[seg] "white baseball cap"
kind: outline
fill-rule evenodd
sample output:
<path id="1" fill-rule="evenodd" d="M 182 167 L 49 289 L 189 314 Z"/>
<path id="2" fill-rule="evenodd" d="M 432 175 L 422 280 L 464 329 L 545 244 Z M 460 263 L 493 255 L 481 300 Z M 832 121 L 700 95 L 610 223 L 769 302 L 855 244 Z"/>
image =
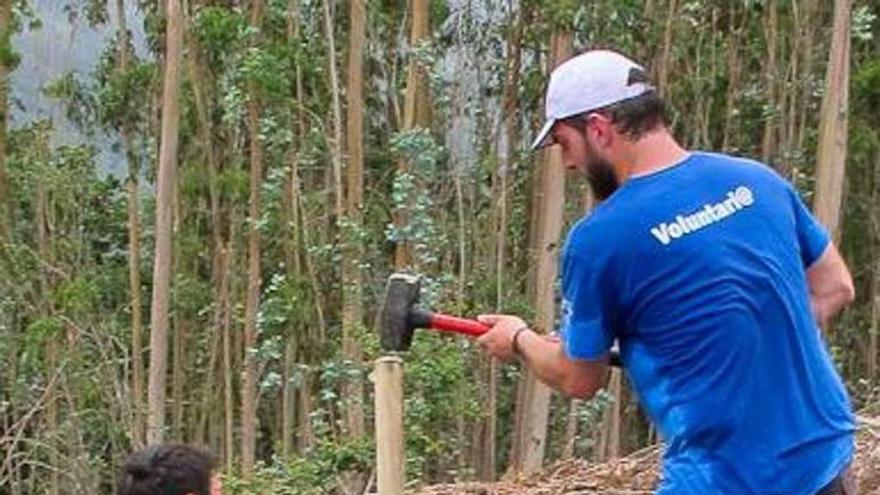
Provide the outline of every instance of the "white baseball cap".
<path id="1" fill-rule="evenodd" d="M 553 143 L 547 139 L 556 121 L 601 108 L 615 103 L 641 95 L 655 88 L 648 83 L 644 68 L 628 58 L 614 51 L 602 50 L 592 50 L 573 57 L 560 65 L 552 72 L 548 87 L 545 106 L 546 122 L 530 148 L 533 150 Z"/>

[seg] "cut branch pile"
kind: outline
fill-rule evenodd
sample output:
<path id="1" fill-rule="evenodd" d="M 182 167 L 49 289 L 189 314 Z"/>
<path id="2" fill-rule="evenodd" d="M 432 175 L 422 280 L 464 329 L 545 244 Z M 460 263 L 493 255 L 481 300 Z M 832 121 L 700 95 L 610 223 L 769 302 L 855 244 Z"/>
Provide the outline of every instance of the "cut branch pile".
<path id="1" fill-rule="evenodd" d="M 431 486 L 410 493 L 414 495 L 651 495 L 659 479 L 661 446 L 657 445 L 640 450 L 624 457 L 599 464 L 580 459 L 560 462 L 552 466 L 543 474 L 530 479 L 520 478 L 507 480 L 496 483 L 463 483 Z M 880 494 L 880 417 L 860 417 L 857 439 L 857 451 L 854 471 L 859 481 L 860 494 Z"/>

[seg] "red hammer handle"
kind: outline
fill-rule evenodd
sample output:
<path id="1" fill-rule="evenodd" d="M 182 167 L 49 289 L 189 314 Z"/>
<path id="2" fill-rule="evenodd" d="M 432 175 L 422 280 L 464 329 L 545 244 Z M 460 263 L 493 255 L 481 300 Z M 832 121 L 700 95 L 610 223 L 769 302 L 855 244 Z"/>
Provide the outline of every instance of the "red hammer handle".
<path id="1" fill-rule="evenodd" d="M 491 327 L 475 320 L 434 313 L 430 319 L 430 328 L 441 331 L 464 334 L 472 336 L 479 336 L 487 332 Z"/>
<path id="2" fill-rule="evenodd" d="M 427 326 L 432 329 L 439 331 L 469 335 L 476 337 L 482 335 L 488 331 L 491 327 L 475 320 L 451 316 L 438 313 L 432 313 L 425 311 L 421 311 L 419 315 L 423 318 L 422 325 L 427 319 Z M 619 351 L 615 348 L 610 351 L 609 365 L 617 367 L 623 366 Z M 546 337 L 555 342 L 559 342 L 559 337 L 555 335 L 551 335 Z"/>

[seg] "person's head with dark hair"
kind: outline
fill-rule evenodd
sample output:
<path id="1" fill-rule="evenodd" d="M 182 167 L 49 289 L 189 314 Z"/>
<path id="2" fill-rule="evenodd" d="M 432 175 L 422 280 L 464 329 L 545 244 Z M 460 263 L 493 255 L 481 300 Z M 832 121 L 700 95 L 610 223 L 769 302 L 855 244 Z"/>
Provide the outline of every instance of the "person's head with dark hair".
<path id="1" fill-rule="evenodd" d="M 585 112 L 563 119 L 563 122 L 576 127 L 587 125 L 590 113 L 596 113 L 607 116 L 618 132 L 625 137 L 634 141 L 655 130 L 665 128 L 667 123 L 665 102 L 656 91 L 652 89 L 637 96 L 623 100 L 595 110 Z"/>
<path id="2" fill-rule="evenodd" d="M 117 490 L 117 495 L 221 495 L 219 480 L 215 473 L 215 458 L 209 452 L 192 446 L 173 444 L 166 444 L 147 447 L 130 455 L 123 466 Z"/>
<path id="3" fill-rule="evenodd" d="M 673 162 L 684 153 L 668 131 L 665 104 L 656 90 L 650 83 L 643 67 L 617 52 L 606 50 L 590 50 L 568 60 L 553 71 L 547 93 L 546 106 L 547 121 L 533 144 L 533 149 L 553 144 L 561 145 L 565 167 L 585 172 L 597 199 L 602 200 L 608 197 L 629 177 L 651 169 L 657 164 Z"/>

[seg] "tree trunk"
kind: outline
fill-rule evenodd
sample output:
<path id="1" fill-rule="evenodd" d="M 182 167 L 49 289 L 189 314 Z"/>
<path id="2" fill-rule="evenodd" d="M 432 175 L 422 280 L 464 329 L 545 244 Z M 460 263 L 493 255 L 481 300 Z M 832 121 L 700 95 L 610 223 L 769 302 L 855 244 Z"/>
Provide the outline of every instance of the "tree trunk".
<path id="1" fill-rule="evenodd" d="M 509 176 L 514 170 L 516 155 L 519 149 L 519 131 L 520 115 L 518 105 L 518 92 L 521 68 L 523 21 L 523 5 L 512 14 L 510 33 L 507 42 L 508 53 L 506 63 L 504 91 L 502 97 L 502 123 L 503 133 L 499 133 L 500 155 L 494 176 L 492 197 L 497 199 L 493 205 L 493 217 L 495 241 L 495 312 L 503 312 L 505 289 L 505 265 L 507 261 L 508 212 Z M 488 413 L 483 420 L 480 443 L 477 471 L 478 480 L 493 481 L 497 472 L 496 457 L 498 374 L 498 361 L 491 357 L 482 357 L 481 361 L 485 361 L 487 400 L 486 409 Z"/>
<path id="2" fill-rule="evenodd" d="M 6 166 L 6 139 L 8 104 L 9 72 L 7 61 L 0 57 L 0 246 L 2 246 L 6 238 L 9 220 L 7 189 Z M 0 5 L 0 46 L 7 46 L 11 41 L 11 22 L 12 18 L 11 1 L 2 1 Z"/>
<path id="3" fill-rule="evenodd" d="M 818 143 L 818 157 L 816 167 L 816 192 L 813 206 L 816 216 L 828 228 L 835 240 L 840 239 L 840 225 L 844 186 L 847 146 L 848 103 L 850 62 L 850 32 L 851 0 L 835 0 L 834 11 L 833 33 L 826 76 L 825 87 L 821 110 Z"/>
<path id="4" fill-rule="evenodd" d="M 869 340 L 867 366 L 867 377 L 873 383 L 877 378 L 878 342 L 880 338 L 880 150 L 877 150 L 875 158 L 873 184 L 871 203 L 872 207 L 870 212 L 874 241 L 874 257 L 871 268 L 872 281 L 871 294 L 871 320 L 869 332 Z"/>
<path id="5" fill-rule="evenodd" d="M 776 156 L 777 134 L 777 125 L 781 103 L 777 90 L 778 84 L 778 71 L 777 64 L 779 39 L 778 18 L 777 12 L 778 8 L 776 0 L 770 0 L 767 9 L 767 17 L 764 29 L 767 46 L 767 62 L 764 66 L 766 103 L 769 110 L 765 116 L 762 144 L 762 158 L 765 163 L 769 163 Z M 785 174 L 785 170 L 779 172 Z"/>
<path id="6" fill-rule="evenodd" d="M 425 71 L 411 55 L 408 64 L 403 116 L 401 130 L 405 131 L 417 127 L 425 127 L 429 124 L 430 116 L 429 96 Z M 429 0 L 410 0 L 411 12 L 411 27 L 408 47 L 412 50 L 429 37 Z M 394 267 L 399 270 L 406 268 L 411 264 L 411 247 L 406 240 L 396 242 Z M 400 159 L 397 164 L 397 175 L 409 173 L 410 164 L 406 159 Z M 406 225 L 407 220 L 404 212 L 399 210 L 395 213 L 394 224 L 399 228 Z"/>
<path id="7" fill-rule="evenodd" d="M 298 404 L 297 410 L 300 429 L 297 439 L 297 450 L 302 453 L 307 452 L 315 443 L 315 439 L 310 416 L 313 409 L 312 405 L 311 386 L 311 378 L 310 371 L 307 369 L 303 371 L 302 383 L 298 390 L 297 400 Z"/>
<path id="8" fill-rule="evenodd" d="M 54 468 L 59 466 L 60 457 L 58 452 L 62 449 L 61 435 L 59 424 L 58 398 L 54 392 L 47 392 L 45 439 L 49 453 L 49 466 L 53 468 L 49 477 L 48 495 L 58 495 L 60 488 L 60 471 Z M 35 220 L 37 248 L 41 262 L 47 267 L 52 265 L 47 215 L 48 201 L 46 189 L 42 181 L 38 181 L 36 187 L 35 210 Z M 59 340 L 61 336 L 57 334 L 51 334 L 47 336 L 46 349 L 46 372 L 50 375 L 57 372 L 59 364 Z M 51 301 L 48 296 L 53 290 L 49 279 L 50 273 L 43 267 L 39 281 L 40 293 L 47 297 L 39 303 L 40 317 L 46 319 L 50 318 L 52 314 Z M 41 143 L 40 150 L 42 155 L 45 146 L 45 156 L 48 154 L 48 143 Z M 48 155 L 40 160 L 44 165 L 48 165 Z"/>
<path id="9" fill-rule="evenodd" d="M 166 53 L 162 107 L 163 111 L 159 161 L 157 177 L 156 196 L 155 258 L 151 307 L 150 359 L 148 394 L 147 442 L 151 444 L 160 443 L 163 439 L 165 424 L 165 392 L 167 363 L 168 317 L 172 252 L 173 188 L 178 151 L 180 64 L 182 45 L 182 15 L 179 0 L 167 0 L 168 21 L 166 27 Z"/>
<path id="10" fill-rule="evenodd" d="M 170 425 L 166 430 L 170 441 L 183 442 L 182 433 L 182 426 L 184 395 L 183 386 L 184 377 L 183 366 L 185 319 L 179 297 L 181 293 L 172 290 L 170 308 L 171 354 L 171 399 L 169 403 L 171 408 L 170 415 Z M 173 205 L 172 222 L 172 253 L 181 253 L 179 236 L 180 226 L 183 216 L 180 198 L 180 175 L 178 173 L 172 188 Z M 181 273 L 182 255 L 172 256 L 172 278 Z"/>
<path id="11" fill-rule="evenodd" d="M 221 330 L 222 336 L 223 359 L 224 425 L 224 454 L 226 470 L 232 473 L 235 456 L 235 447 L 234 424 L 235 419 L 233 370 L 234 362 L 234 351 L 232 335 L 232 320 L 234 293 L 231 279 L 227 290 L 221 292 L 221 297 L 218 303 L 222 306 L 222 326 Z M 223 269 L 228 272 L 236 266 L 234 248 L 236 240 L 236 231 L 235 227 L 237 220 L 236 210 L 234 206 L 230 210 L 230 226 L 229 239 L 223 254 Z"/>
<path id="12" fill-rule="evenodd" d="M 789 61 L 786 70 L 779 87 L 779 100 L 780 112 L 778 120 L 779 128 L 779 135 L 778 150 L 784 161 L 783 165 L 786 172 L 786 177 L 790 178 L 793 170 L 790 157 L 792 153 L 795 134 L 798 108 L 799 84 L 802 75 L 800 64 L 803 55 L 801 47 L 803 39 L 802 32 L 803 32 L 801 8 L 796 2 L 791 4 L 792 34 L 790 38 L 790 48 L 788 54 Z M 784 23 L 781 29 L 785 31 Z"/>
<path id="13" fill-rule="evenodd" d="M 552 330 L 555 323 L 555 285 L 558 269 L 558 250 L 563 218 L 565 181 L 561 152 L 556 146 L 544 151 L 539 161 L 538 172 L 543 177 L 535 183 L 541 188 L 532 196 L 535 202 L 532 215 L 538 216 L 532 223 L 536 228 L 532 233 L 531 254 L 532 263 L 535 267 L 533 288 L 534 292 L 535 321 L 533 327 L 538 333 L 546 333 Z M 527 474 L 533 473 L 541 468 L 545 452 L 550 401 L 550 389 L 530 373 L 526 372 L 523 377 L 522 389 L 517 401 L 517 427 L 513 433 L 514 448 L 511 459 L 511 469 Z M 555 33 L 552 39 L 552 58 L 551 67 L 555 67 L 570 55 L 572 42 L 570 33 Z"/>
<path id="14" fill-rule="evenodd" d="M 362 275 L 360 267 L 363 255 L 360 237 L 362 225 L 363 179 L 363 71 L 363 51 L 366 41 L 365 0 L 350 0 L 350 19 L 351 25 L 348 67 L 347 96 L 347 152 L 348 160 L 346 179 L 345 225 L 340 225 L 340 231 L 343 238 L 343 270 L 342 277 L 343 305 L 342 309 L 343 355 L 354 363 L 360 364 L 362 359 L 358 337 L 363 321 L 362 290 Z M 363 384 L 358 379 L 353 383 L 347 380 L 343 391 L 346 401 L 346 427 L 351 438 L 365 435 L 363 394 Z"/>
<path id="15" fill-rule="evenodd" d="M 727 55 L 728 77 L 725 105 L 725 114 L 722 135 L 722 150 L 729 153 L 738 147 L 738 141 L 736 137 L 735 126 L 738 102 L 741 89 L 742 57 L 740 53 L 741 42 L 748 18 L 747 13 L 742 12 L 742 24 L 737 26 L 736 17 L 737 9 L 731 5 L 730 16 L 730 26 L 727 41 Z"/>
<path id="16" fill-rule="evenodd" d="M 667 98 L 669 93 L 667 85 L 671 61 L 671 54 L 675 20 L 677 19 L 677 8 L 678 0 L 669 0 L 663 38 L 662 54 L 658 68 L 657 82 L 659 91 Z"/>
<path id="17" fill-rule="evenodd" d="M 297 344 L 295 338 L 289 337 L 284 351 L 283 372 L 283 378 L 281 404 L 281 431 L 282 437 L 281 442 L 282 456 L 287 459 L 294 454 L 295 441 L 296 406 L 295 395 L 296 387 L 292 382 L 296 368 L 296 352 Z"/>
<path id="18" fill-rule="evenodd" d="M 143 374 L 144 370 L 143 357 L 143 342 L 140 270 L 140 226 L 139 203 L 139 181 L 137 177 L 139 173 L 136 160 L 129 158 L 130 167 L 128 188 L 129 277 L 132 332 L 131 336 L 133 417 L 134 430 L 132 434 L 134 446 L 142 445 L 144 441 L 143 402 Z"/>
<path id="19" fill-rule="evenodd" d="M 623 399 L 623 390 L 620 369 L 613 369 L 609 378 L 608 389 L 613 398 L 613 402 L 610 408 L 606 408 L 603 412 L 600 439 L 595 450 L 595 459 L 600 462 L 620 456 L 621 447 L 620 443 L 621 423 L 621 406 Z"/>
<path id="20" fill-rule="evenodd" d="M 227 256 L 223 239 L 223 223 L 217 163 L 213 139 L 213 127 L 209 116 L 211 111 L 208 106 L 210 101 L 209 84 L 205 80 L 206 71 L 200 48 L 195 40 L 191 40 L 186 67 L 192 90 L 198 124 L 199 148 L 204 158 L 207 177 L 208 198 L 210 207 L 210 231 L 212 242 L 211 282 L 214 289 L 213 295 L 215 303 L 211 314 L 209 367 L 200 390 L 201 399 L 193 438 L 208 444 L 220 450 L 222 440 L 210 442 L 212 428 L 217 422 L 213 419 L 221 417 L 218 410 L 213 407 L 219 396 L 216 388 L 217 382 L 218 361 L 222 358 L 223 318 L 223 302 L 228 296 L 228 288 L 230 275 L 225 265 Z"/>
<path id="21" fill-rule="evenodd" d="M 330 79 L 332 120 L 332 139 L 328 140 L 332 165 L 332 172 L 333 182 L 331 186 L 334 192 L 334 203 L 333 216 L 336 221 L 336 233 L 338 237 L 346 234 L 341 230 L 345 214 L 344 195 L 344 185 L 342 180 L 343 156 L 343 135 L 341 97 L 342 90 L 340 86 L 337 64 L 337 56 L 335 46 L 334 17 L 334 9 L 333 0 L 323 0 L 323 16 L 326 42 L 328 49 L 328 64 Z M 351 404 L 347 398 L 343 399 L 339 405 L 338 413 L 343 417 L 340 425 L 342 432 L 336 432 L 349 439 L 352 433 L 352 427 L 359 431 L 363 431 L 361 413 L 355 410 L 356 405 Z"/>
<path id="22" fill-rule="evenodd" d="M 796 124 L 794 148 L 803 149 L 808 125 L 808 120 L 813 113 L 810 109 L 810 103 L 814 89 L 810 83 L 815 58 L 814 47 L 816 43 L 816 24 L 818 5 L 816 0 L 805 0 L 800 4 L 803 29 L 802 37 L 803 65 L 802 73 L 808 75 L 800 85 L 800 109 Z"/>
<path id="23" fill-rule="evenodd" d="M 297 358 L 304 363 L 315 363 L 315 349 L 319 349 L 323 342 L 327 326 L 322 305 L 320 287 L 312 258 L 307 256 L 303 264 L 301 256 L 303 250 L 307 251 L 311 244 L 307 232 L 307 219 L 303 209 L 298 151 L 294 149 L 286 187 L 290 242 L 290 250 L 287 254 L 288 261 L 296 279 L 308 276 L 315 303 L 315 314 L 317 318 L 317 325 L 295 329 L 298 347 Z M 295 412 L 295 417 L 287 418 L 296 429 L 295 447 L 298 452 L 303 453 L 310 449 L 314 443 L 311 421 L 311 381 L 308 367 L 302 367 L 302 381 L 298 387 L 288 389 L 291 412 Z M 296 0 L 289 0 L 287 9 L 289 18 L 288 27 L 288 34 L 291 39 L 299 39 L 299 13 Z M 297 108 L 301 109 L 305 108 L 305 95 L 302 65 L 296 64 L 295 84 Z M 304 111 L 298 111 L 292 126 L 297 132 L 296 136 L 302 141 L 306 139 L 307 129 Z"/>
<path id="24" fill-rule="evenodd" d="M 184 429 L 183 421 L 184 395 L 184 376 L 185 346 L 184 342 L 186 321 L 182 311 L 172 311 L 171 324 L 172 337 L 171 342 L 171 357 L 172 361 L 171 378 L 171 424 L 168 430 L 172 441 L 185 442 L 183 435 Z M 180 256 L 176 256 L 172 263 L 174 274 L 180 273 Z M 181 307 L 177 292 L 172 297 L 172 307 Z M 174 251 L 180 253 L 179 244 L 174 242 Z M 175 226 L 173 235 L 177 238 L 178 230 Z M 176 219 L 180 217 L 175 215 Z"/>
<path id="25" fill-rule="evenodd" d="M 305 452 L 305 448 L 299 449 L 303 442 L 297 443 L 296 425 L 300 423 L 300 432 L 306 432 L 309 428 L 309 410 L 303 412 L 302 407 L 297 394 L 304 389 L 306 394 L 310 393 L 304 371 L 302 379 L 299 385 L 290 382 L 296 370 L 296 360 L 303 362 L 310 358 L 304 351 L 311 342 L 306 328 L 296 325 L 289 329 L 288 341 L 285 350 L 285 381 L 282 392 L 282 454 L 286 457 L 292 455 L 296 449 L 301 454 Z M 304 276 L 301 258 L 301 240 L 300 198 L 299 151 L 295 143 L 290 150 L 290 169 L 286 177 L 282 212 L 285 223 L 285 256 L 288 272 L 294 280 L 299 280 Z M 287 32 L 288 39 L 292 44 L 299 38 L 299 14 L 296 0 L 289 0 L 287 10 L 288 19 Z M 291 128 L 296 130 L 295 139 L 301 142 L 305 140 L 306 128 L 302 110 L 299 110 L 291 120 Z M 303 95 L 302 68 L 297 63 L 295 77 L 295 98 L 299 109 L 304 108 Z M 317 310 L 319 327 L 324 328 L 323 317 L 318 301 Z M 319 301 L 320 297 L 316 295 L 315 300 Z"/>
<path id="26" fill-rule="evenodd" d="M 341 100 L 341 90 L 339 80 L 336 57 L 333 15 L 332 0 L 323 0 L 325 32 L 328 49 L 328 61 L 330 77 L 332 102 L 332 120 L 333 137 L 330 143 L 335 197 L 334 213 L 337 221 L 344 216 L 344 189 L 342 178 L 343 159 L 342 155 L 343 137 Z"/>
<path id="27" fill-rule="evenodd" d="M 244 327 L 244 348 L 241 401 L 241 444 L 242 470 L 245 476 L 249 476 L 254 468 L 256 449 L 257 410 L 259 398 L 257 357 L 255 353 L 257 344 L 257 319 L 259 310 L 261 279 L 261 235 L 259 229 L 259 224 L 261 213 L 261 196 L 263 160 L 263 144 L 260 137 L 261 104 L 254 83 L 249 83 L 249 97 L 247 106 L 250 158 L 248 233 L 248 277 L 246 297 Z M 250 26 L 259 31 L 262 23 L 263 0 L 254 0 Z"/>
<path id="28" fill-rule="evenodd" d="M 130 131 L 127 125 L 123 125 L 120 135 L 128 164 L 127 200 L 128 226 L 129 278 L 131 319 L 131 360 L 132 376 L 131 380 L 132 400 L 132 443 L 136 448 L 144 444 L 143 399 L 143 369 L 142 314 L 140 268 L 139 168 L 138 162 L 131 149 L 130 140 Z M 118 30 L 117 65 L 119 72 L 124 74 L 128 68 L 129 50 L 129 42 L 124 4 L 124 0 L 116 0 L 116 10 L 119 26 Z"/>
<path id="29" fill-rule="evenodd" d="M 567 416 L 565 433 L 563 439 L 563 446 L 561 454 L 561 460 L 567 460 L 572 459 L 575 455 L 575 450 L 579 424 L 579 412 L 582 402 L 576 399 L 572 399 L 569 403 L 569 410 Z"/>

